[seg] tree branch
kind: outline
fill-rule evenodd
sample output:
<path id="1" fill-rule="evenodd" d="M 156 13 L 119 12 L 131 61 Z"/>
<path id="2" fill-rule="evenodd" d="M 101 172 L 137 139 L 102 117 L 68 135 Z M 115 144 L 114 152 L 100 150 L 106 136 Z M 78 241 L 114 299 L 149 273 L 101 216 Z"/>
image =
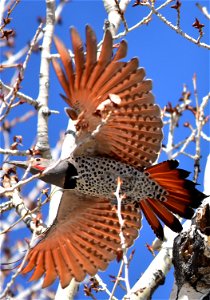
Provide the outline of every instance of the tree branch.
<path id="1" fill-rule="evenodd" d="M 210 49 L 210 45 L 209 45 L 205 43 L 200 43 L 199 37 L 198 39 L 195 39 L 187 34 L 188 33 L 183 32 L 180 28 L 174 25 L 169 21 L 161 14 L 155 9 L 154 5 L 152 5 L 148 2 L 141 4 L 144 5 L 150 8 L 153 13 L 154 14 L 164 23 L 169 27 L 175 31 L 177 33 L 186 39 L 202 48 Z"/>
<path id="2" fill-rule="evenodd" d="M 55 0 L 46 0 L 46 25 L 44 31 L 44 36 L 42 45 L 41 50 L 42 50 L 41 55 L 40 73 L 39 88 L 39 94 L 37 100 L 39 104 L 38 112 L 37 133 L 37 141 L 36 148 L 41 152 L 43 157 L 51 159 L 51 157 L 48 134 L 48 120 L 49 110 L 48 106 L 49 88 L 49 71 L 50 59 L 49 61 L 50 53 L 50 47 L 52 42 L 55 20 Z"/>
<path id="3" fill-rule="evenodd" d="M 104 4 L 104 7 L 108 15 L 108 22 L 109 20 L 108 28 L 109 28 L 111 32 L 113 37 L 115 36 L 122 20 L 122 14 L 124 17 L 124 13 L 130 1 L 128 0 L 121 0 L 120 3 L 117 4 L 115 0 L 103 0 Z M 127 33 L 127 23 L 125 26 Z M 125 19 L 123 17 L 123 19 L 125 23 Z"/>

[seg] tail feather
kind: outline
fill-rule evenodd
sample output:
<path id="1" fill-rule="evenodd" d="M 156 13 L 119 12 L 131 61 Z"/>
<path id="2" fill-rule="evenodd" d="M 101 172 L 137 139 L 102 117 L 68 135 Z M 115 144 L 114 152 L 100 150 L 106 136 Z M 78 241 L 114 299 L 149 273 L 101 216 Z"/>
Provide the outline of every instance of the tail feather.
<path id="1" fill-rule="evenodd" d="M 147 171 L 152 175 L 153 174 L 157 175 L 161 173 L 165 174 L 166 172 L 176 169 L 179 165 L 178 161 L 176 160 L 167 160 L 169 161 L 165 161 L 161 163 L 154 165 L 148 168 L 147 167 Z"/>
<path id="2" fill-rule="evenodd" d="M 182 229 L 182 227 L 178 219 L 164 206 L 163 206 L 161 202 L 155 201 L 152 199 L 148 198 L 147 201 L 149 205 L 159 218 L 170 228 L 174 231 L 176 232 L 180 232 Z"/>
<path id="3" fill-rule="evenodd" d="M 156 179 L 163 180 L 168 179 L 170 177 L 171 181 L 172 179 L 183 178 L 181 179 L 187 178 L 190 174 L 190 172 L 182 169 L 174 169 L 172 170 L 166 171 L 163 173 L 159 172 L 155 174 Z M 151 173 L 148 167 L 147 171 L 148 170 L 150 174 L 153 174 L 153 169 L 151 169 L 152 171 Z"/>
<path id="4" fill-rule="evenodd" d="M 163 205 L 174 213 L 179 215 L 184 218 L 189 219 L 191 219 L 194 214 L 194 212 L 193 208 L 189 207 L 184 203 L 176 201 L 176 200 L 171 197 L 167 197 L 167 201 L 166 202 L 162 202 Z"/>
<path id="5" fill-rule="evenodd" d="M 190 173 L 182 169 L 177 168 L 179 164 L 176 160 L 170 160 L 150 167 L 145 170 L 149 173 L 149 177 L 159 184 L 166 192 L 166 200 L 162 201 L 155 199 L 146 199 L 143 203 L 143 209 L 141 205 L 140 205 L 148 221 L 155 233 L 161 236 L 161 232 L 160 225 L 154 217 L 154 213 L 159 218 L 170 228 L 175 232 L 179 232 L 182 230 L 182 226 L 178 219 L 172 213 L 178 214 L 178 215 L 187 219 L 191 219 L 194 213 L 194 209 L 198 207 L 206 196 L 201 192 L 196 189 L 196 184 L 190 180 L 186 179 Z M 145 214 L 145 209 L 149 210 Z"/>
<path id="6" fill-rule="evenodd" d="M 159 220 L 149 205 L 145 200 L 141 200 L 139 204 L 146 218 L 152 229 L 156 235 L 159 239 L 163 240 L 164 237 L 163 228 Z"/>

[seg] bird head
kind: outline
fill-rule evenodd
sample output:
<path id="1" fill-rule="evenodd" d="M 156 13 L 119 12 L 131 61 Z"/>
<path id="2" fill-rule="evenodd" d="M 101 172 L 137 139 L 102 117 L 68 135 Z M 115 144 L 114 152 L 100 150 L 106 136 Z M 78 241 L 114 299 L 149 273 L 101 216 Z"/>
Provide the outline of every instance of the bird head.
<path id="1" fill-rule="evenodd" d="M 60 187 L 66 189 L 71 189 L 75 188 L 76 184 L 77 172 L 76 167 L 68 160 L 67 159 L 56 162 L 57 161 L 41 158 L 33 158 L 32 160 L 26 161 L 10 161 L 9 163 L 14 165 L 17 167 L 24 169 L 28 169 L 30 173 L 35 174 L 41 173 L 40 174 L 40 179 L 46 182 Z"/>

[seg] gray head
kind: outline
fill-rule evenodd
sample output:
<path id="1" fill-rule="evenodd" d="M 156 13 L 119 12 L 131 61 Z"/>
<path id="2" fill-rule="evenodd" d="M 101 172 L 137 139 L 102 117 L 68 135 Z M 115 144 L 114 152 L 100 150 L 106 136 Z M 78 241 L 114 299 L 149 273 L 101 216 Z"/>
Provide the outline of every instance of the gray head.
<path id="1" fill-rule="evenodd" d="M 76 184 L 77 171 L 74 165 L 67 160 L 67 159 L 56 162 L 55 161 L 42 158 L 33 158 L 32 160 L 28 161 L 10 161 L 9 163 L 14 165 L 23 169 L 25 169 L 29 168 L 30 173 L 35 174 L 41 173 L 40 174 L 40 179 L 48 183 L 67 189 L 71 189 L 75 188 Z"/>

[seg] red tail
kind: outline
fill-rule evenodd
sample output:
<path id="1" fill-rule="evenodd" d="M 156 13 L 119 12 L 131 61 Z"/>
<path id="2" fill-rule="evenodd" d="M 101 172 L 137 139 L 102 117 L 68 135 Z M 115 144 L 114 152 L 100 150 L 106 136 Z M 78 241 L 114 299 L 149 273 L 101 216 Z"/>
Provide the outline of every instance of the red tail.
<path id="1" fill-rule="evenodd" d="M 190 173 L 182 169 L 177 169 L 179 163 L 175 160 L 170 160 L 148 168 L 146 170 L 150 175 L 150 177 L 160 185 L 163 189 L 167 191 L 166 201 L 158 201 L 155 199 L 145 199 L 140 202 L 140 206 L 145 215 L 146 218 L 155 233 L 159 238 L 163 239 L 164 235 L 162 226 L 159 219 L 163 221 L 166 225 L 174 231 L 179 233 L 182 229 L 182 226 L 178 219 L 171 213 L 177 214 L 182 217 L 187 219 L 191 219 L 194 213 L 194 208 L 197 208 L 201 203 L 201 202 L 206 196 L 195 188 L 196 184 L 191 181 L 186 179 Z"/>

